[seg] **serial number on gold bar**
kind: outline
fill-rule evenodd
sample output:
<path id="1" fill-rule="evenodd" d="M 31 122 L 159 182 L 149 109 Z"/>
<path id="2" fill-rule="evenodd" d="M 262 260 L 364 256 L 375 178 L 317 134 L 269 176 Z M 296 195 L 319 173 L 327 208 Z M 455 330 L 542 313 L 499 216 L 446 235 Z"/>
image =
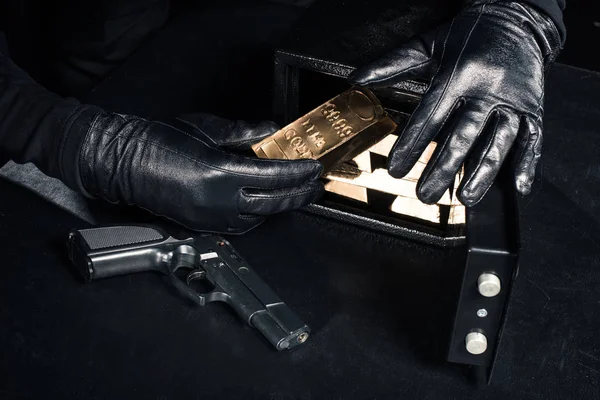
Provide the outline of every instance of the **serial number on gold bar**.
<path id="1" fill-rule="evenodd" d="M 379 101 L 367 88 L 352 88 L 337 96 L 288 125 L 262 141 L 251 147 L 259 158 L 280 159 L 318 159 L 323 163 L 326 169 L 332 165 L 350 159 L 371 146 L 386 135 L 395 131 L 397 125 L 387 114 Z"/>

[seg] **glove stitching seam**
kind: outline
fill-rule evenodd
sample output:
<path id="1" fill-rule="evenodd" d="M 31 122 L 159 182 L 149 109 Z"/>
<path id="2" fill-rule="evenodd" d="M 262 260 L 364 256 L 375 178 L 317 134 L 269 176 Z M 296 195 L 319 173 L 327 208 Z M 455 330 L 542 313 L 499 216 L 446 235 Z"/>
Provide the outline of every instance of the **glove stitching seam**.
<path id="1" fill-rule="evenodd" d="M 427 167 L 431 164 L 431 168 L 428 168 L 427 174 L 422 175 L 418 189 L 419 190 L 430 177 L 432 173 L 436 170 L 435 166 L 451 139 L 453 135 L 451 133 L 446 140 L 437 154 L 434 160 L 430 160 Z M 481 127 L 476 136 L 477 140 L 485 128 L 490 117 L 492 113 L 489 113 L 483 123 Z M 455 109 L 457 102 L 464 100 L 461 96 L 455 103 L 453 110 Z M 475 141 L 471 144 L 474 145 Z"/>
<path id="2" fill-rule="evenodd" d="M 175 130 L 196 141 L 205 145 L 210 146 L 210 144 L 197 137 L 190 134 L 170 124 L 160 121 L 153 121 L 153 123 L 165 126 Z M 196 129 L 202 133 L 208 139 L 213 142 L 214 146 L 218 147 L 218 143 L 214 142 L 214 140 L 207 135 L 204 131 L 198 128 L 194 128 Z M 184 122 L 186 121 L 181 121 Z"/>
<path id="3" fill-rule="evenodd" d="M 470 177 L 462 186 L 464 191 L 469 184 L 473 181 L 477 172 L 483 163 L 490 151 L 491 151 L 494 140 L 497 136 L 497 129 L 500 123 L 499 119 L 497 119 L 493 130 L 494 134 L 491 137 L 487 145 L 483 156 L 475 168 L 473 173 Z M 484 123 L 482 129 L 478 135 L 484 130 L 487 124 L 494 112 L 499 112 L 500 111 L 494 108 L 489 114 Z M 471 192 L 471 190 L 468 191 Z"/>
<path id="4" fill-rule="evenodd" d="M 241 139 L 228 141 L 226 142 L 220 143 L 216 141 L 208 134 L 202 129 L 196 125 L 177 116 L 175 119 L 197 130 L 203 134 L 208 140 L 210 140 L 215 147 L 225 146 L 232 147 L 236 147 L 257 141 L 259 138 Z M 180 132 L 193 139 L 206 143 L 200 139 L 163 121 L 157 121 L 155 122 L 172 128 Z M 260 138 L 260 140 L 271 135 L 272 134 L 268 134 Z M 237 125 L 237 122 L 234 124 Z"/>
<path id="5" fill-rule="evenodd" d="M 265 138 L 269 136 L 275 132 L 272 132 L 259 137 L 245 138 L 235 139 L 231 141 L 226 143 L 227 146 L 232 147 L 239 147 L 250 143 L 262 141 Z M 254 127 L 249 130 L 253 130 L 262 124 L 258 124 Z M 236 121 L 235 126 L 239 125 L 239 121 Z"/>
<path id="6" fill-rule="evenodd" d="M 209 147 L 212 151 L 218 152 L 226 156 L 232 156 L 232 153 L 225 151 L 221 149 L 219 144 L 215 143 L 215 146 L 211 146 L 210 144 L 203 141 L 199 138 L 193 136 L 188 133 L 168 124 L 161 121 L 153 121 L 154 123 L 169 127 L 177 131 L 182 133 L 192 139 Z M 270 162 L 283 163 L 289 162 L 289 160 L 283 160 L 269 159 Z M 298 174 L 292 174 L 287 176 L 300 176 L 304 174 L 300 173 Z M 209 136 L 205 134 L 211 141 L 213 140 Z M 148 140 L 149 143 L 157 143 Z M 304 160 L 296 160 L 301 162 Z M 208 163 L 203 165 L 209 165 Z"/>
<path id="7" fill-rule="evenodd" d="M 527 116 L 537 121 L 540 119 L 538 112 L 542 108 L 539 106 L 539 100 L 535 102 L 538 103 L 538 106 L 535 112 L 528 111 L 524 109 L 515 108 L 514 106 L 508 103 L 504 102 L 500 102 L 496 103 L 477 96 L 470 96 L 462 98 L 465 100 L 472 100 L 487 104 L 491 104 L 491 111 L 498 109 L 505 109 L 511 111 L 516 114 L 520 115 Z M 539 97 L 543 97 L 542 93 Z"/>
<path id="8" fill-rule="evenodd" d="M 312 192 L 316 192 L 320 191 L 320 188 L 312 188 L 310 189 L 300 190 L 300 191 L 279 195 L 274 195 L 252 194 L 242 191 L 242 195 L 245 197 L 259 199 L 276 199 L 296 197 L 300 195 L 307 194 Z"/>
<path id="9" fill-rule="evenodd" d="M 220 145 L 212 138 L 202 129 L 197 126 L 197 125 L 185 120 L 181 119 L 180 117 L 176 117 L 175 119 L 199 131 L 209 140 L 216 146 Z M 206 144 L 207 143 L 197 137 L 193 136 L 186 132 L 162 121 L 155 122 L 163 125 L 167 126 L 180 132 L 193 139 L 201 142 Z"/>
<path id="10" fill-rule="evenodd" d="M 236 147 L 247 144 L 252 143 L 256 140 L 256 142 L 259 142 L 268 137 L 272 134 L 270 132 L 269 134 L 262 136 L 250 139 L 243 139 L 235 141 L 229 142 L 228 141 L 227 146 Z"/>
<path id="11" fill-rule="evenodd" d="M 461 58 L 465 48 L 474 30 L 485 7 L 485 5 L 483 5 L 478 16 L 465 39 L 460 52 L 450 75 L 446 82 L 443 90 L 438 99 L 433 111 L 429 115 L 426 122 L 413 142 L 408 154 L 412 153 L 417 143 L 422 136 L 425 129 L 429 124 L 433 116 L 437 111 L 448 89 L 456 71 L 458 63 Z M 456 20 L 456 16 L 452 21 L 445 39 L 438 69 L 432 79 L 432 83 L 435 81 L 442 67 L 448 41 Z M 408 157 L 406 157 L 398 169 L 401 170 L 404 166 Z M 411 121 L 410 120 L 407 126 L 410 126 Z"/>
<path id="12" fill-rule="evenodd" d="M 395 73 L 389 76 L 378 78 L 373 79 L 367 82 L 368 83 L 380 83 L 384 81 L 390 80 L 400 75 L 412 70 L 420 67 L 425 64 L 429 63 L 431 60 L 431 56 L 429 59 L 423 62 L 411 67 Z"/>
<path id="13" fill-rule="evenodd" d="M 433 170 L 433 166 L 437 161 L 450 138 L 450 135 L 449 135 L 437 154 L 435 159 L 430 159 L 426 167 L 427 172 L 423 171 L 418 184 L 417 191 L 419 191 L 423 184 L 429 177 Z M 442 122 L 441 126 L 444 126 L 457 107 L 457 104 L 464 100 L 460 97 L 456 99 L 451 109 L 452 111 L 447 114 Z M 430 164 L 432 167 L 429 167 Z"/>
<path id="14" fill-rule="evenodd" d="M 248 214 L 240 214 L 239 213 L 238 218 L 250 221 L 253 220 L 263 219 L 267 218 L 265 216 Z M 238 228 L 233 228 L 236 229 L 240 229 Z"/>
<path id="15" fill-rule="evenodd" d="M 416 69 L 426 64 L 431 62 L 435 53 L 436 48 L 437 44 L 436 40 L 434 39 L 432 44 L 431 53 L 427 59 L 427 60 L 420 63 L 411 67 L 395 73 L 390 76 L 383 77 L 374 79 L 367 82 L 368 83 L 380 83 L 384 81 L 393 79 L 399 75 L 404 74 L 409 71 Z M 438 69 L 439 71 L 439 66 Z"/>
<path id="16" fill-rule="evenodd" d="M 249 174 L 245 174 L 225 169 L 212 165 L 183 153 L 162 145 L 160 143 L 145 139 L 119 134 L 113 134 L 105 131 L 98 127 L 93 127 L 90 131 L 100 132 L 101 135 L 117 138 L 132 140 L 145 144 L 149 144 L 166 151 L 183 157 L 195 163 L 200 164 L 206 167 L 237 176 L 250 177 L 257 178 L 257 175 Z M 259 179 L 276 180 L 281 179 L 281 176 L 258 176 Z M 297 177 L 307 175 L 306 173 L 291 173 L 286 175 L 286 177 Z M 220 153 L 231 156 L 231 154 L 209 146 L 211 150 L 217 151 Z M 286 163 L 290 162 L 286 160 L 276 160 L 268 160 L 269 162 Z M 207 144 L 200 141 L 200 143 Z"/>
<path id="17" fill-rule="evenodd" d="M 542 136 L 540 129 L 536 126 L 536 136 L 534 144 L 531 148 L 531 152 L 533 153 L 532 161 L 535 159 L 536 153 L 535 149 L 537 148 L 537 145 Z M 527 145 L 531 142 L 532 136 L 530 131 L 529 133 L 526 144 L 521 152 L 521 156 L 519 160 L 519 164 L 524 163 L 526 153 L 529 146 Z M 527 164 L 526 171 L 527 177 L 529 182 L 529 177 L 533 176 L 532 171 L 532 167 L 535 163 L 531 162 Z"/>

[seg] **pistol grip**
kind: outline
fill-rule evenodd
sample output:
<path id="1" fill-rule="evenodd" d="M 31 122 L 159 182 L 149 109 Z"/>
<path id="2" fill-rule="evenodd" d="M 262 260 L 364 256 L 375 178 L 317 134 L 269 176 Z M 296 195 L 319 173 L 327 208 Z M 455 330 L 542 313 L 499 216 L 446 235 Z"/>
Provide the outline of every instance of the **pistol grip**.
<path id="1" fill-rule="evenodd" d="M 82 277 L 87 282 L 114 276 L 147 271 L 159 271 L 168 274 L 168 266 L 162 258 L 162 248 L 177 241 L 155 228 L 137 225 L 128 226 L 112 226 L 70 231 L 68 243 L 69 257 Z"/>

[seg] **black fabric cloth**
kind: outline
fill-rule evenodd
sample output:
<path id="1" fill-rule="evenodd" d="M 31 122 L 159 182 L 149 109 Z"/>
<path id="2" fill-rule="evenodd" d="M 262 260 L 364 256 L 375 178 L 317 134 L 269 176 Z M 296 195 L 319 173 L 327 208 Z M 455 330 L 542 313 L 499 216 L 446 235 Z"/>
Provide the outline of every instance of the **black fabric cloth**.
<path id="1" fill-rule="evenodd" d="M 290 29 L 305 12 L 299 7 L 267 2 L 229 1 L 217 5 L 209 5 L 197 3 L 175 16 L 173 21 L 165 26 L 160 33 L 140 47 L 136 55 L 124 63 L 111 77 L 95 87 L 91 93 L 83 97 L 83 101 L 114 111 L 158 119 L 167 118 L 184 113 L 206 112 L 232 119 L 270 119 L 272 108 L 273 88 L 273 51 L 286 37 Z M 193 64 L 196 73 L 189 74 L 186 67 Z M 111 96 L 118 90 L 120 96 Z M 204 80 L 198 77 L 211 77 Z M 128 84 L 123 85 L 123 78 Z"/>
<path id="2" fill-rule="evenodd" d="M 35 82 L 31 77 L 18 67 L 4 54 L 0 53 L 0 167 L 10 159 L 18 163 L 33 163 L 48 176 L 60 179 L 73 189 L 79 189 L 80 181 L 77 165 L 79 146 L 93 119 L 99 112 L 98 107 L 83 105 L 73 98 L 63 98 L 48 91 Z"/>
<path id="3" fill-rule="evenodd" d="M 99 109 L 81 104 L 72 97 L 83 95 L 132 54 L 134 50 L 165 22 L 168 15 L 168 0 L 111 0 L 95 3 L 66 0 L 49 1 L 26 0 L 22 2 L 1 1 L 0 6 L 2 21 L 0 28 L 4 30 L 8 45 L 4 51 L 0 51 L 0 167 L 10 159 L 18 163 L 32 162 L 47 175 L 60 179 L 74 189 L 79 188 L 76 164 L 79 139 L 87 130 L 92 119 Z"/>
<path id="4" fill-rule="evenodd" d="M 166 22 L 169 14 L 169 0 L 110 0 L 94 1 L 58 0 L 46 1 L 40 0 L 7 1 L 1 0 L 0 7 L 4 20 L 3 28 L 6 32 L 12 57 L 19 66 L 24 69 L 37 81 L 50 90 L 63 96 L 81 96 L 90 90 L 130 56 L 136 49 Z"/>
<path id="5" fill-rule="evenodd" d="M 39 82 L 49 89 L 63 96 L 82 96 L 123 62 L 146 40 L 162 27 L 168 20 L 171 0 L 106 0 L 99 2 L 84 2 L 73 0 L 25 0 L 17 2 L 4 0 L 0 2 L 0 31 L 6 31 L 10 40 L 13 59 Z M 565 7 L 565 0 L 523 0 L 548 14 L 556 24 L 564 41 L 566 34 L 562 13 Z M 309 7 L 316 0 L 273 0 L 273 2 L 303 7 Z M 364 7 L 378 7 L 378 2 L 370 2 Z M 461 0 L 445 2 L 449 5 L 460 4 Z M 175 6 L 182 2 L 175 0 Z M 439 4 L 443 9 L 447 4 Z"/>

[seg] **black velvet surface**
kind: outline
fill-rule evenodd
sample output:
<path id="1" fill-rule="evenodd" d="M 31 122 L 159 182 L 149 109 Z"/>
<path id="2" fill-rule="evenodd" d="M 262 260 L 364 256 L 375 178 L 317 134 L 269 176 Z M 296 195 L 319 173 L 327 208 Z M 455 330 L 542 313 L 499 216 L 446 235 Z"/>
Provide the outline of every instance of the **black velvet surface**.
<path id="1" fill-rule="evenodd" d="M 84 100 L 115 111 L 140 115 L 157 119 L 185 113 L 202 111 L 233 119 L 263 120 L 271 115 L 272 84 L 273 74 L 272 49 L 276 47 L 301 15 L 301 9 L 292 6 L 261 1 L 244 1 L 228 0 L 215 5 L 204 4 L 200 2 L 186 8 L 173 8 L 172 20 L 152 39 L 139 48 L 137 53 L 87 95 Z"/>
<path id="2" fill-rule="evenodd" d="M 68 267 L 64 246 L 68 230 L 85 224 L 30 193 L 5 182 L 0 182 L 0 247 L 3 256 L 0 289 L 0 398 L 129 398 L 174 399 L 198 398 L 321 399 L 351 398 L 486 399 L 592 399 L 600 397 L 600 213 L 598 203 L 600 192 L 600 94 L 600 74 L 559 65 L 550 72 L 547 92 L 544 157 L 532 195 L 521 200 L 522 252 L 520 268 L 492 383 L 488 386 L 473 386 L 462 367 L 444 362 L 448 330 L 460 273 L 461 248 L 449 253 L 300 213 L 280 215 L 246 235 L 229 238 L 240 253 L 314 330 L 309 342 L 291 352 L 275 352 L 259 334 L 243 324 L 222 304 L 197 310 L 174 294 L 158 275 L 142 274 L 83 284 Z M 206 89 L 217 82 L 201 83 L 193 79 L 202 67 L 226 73 L 187 48 L 224 42 L 194 34 L 204 28 L 189 14 L 153 43 L 148 45 L 93 94 L 97 103 L 124 111 L 154 115 L 210 105 L 214 110 L 248 112 L 262 118 L 270 106 L 257 100 L 248 107 L 240 107 L 244 99 L 252 98 L 267 79 L 242 79 L 237 93 Z M 100 206 L 104 223 L 135 217 L 128 212 Z M 261 31 L 249 28 L 237 41 Z M 225 23 L 212 16 L 214 30 Z M 242 64 L 247 53 L 238 52 Z M 183 43 L 179 52 L 174 43 Z"/>
<path id="3" fill-rule="evenodd" d="M 461 8 L 461 1 L 417 0 L 379 0 L 375 1 L 363 0 L 346 1 L 342 0 L 317 1 L 304 15 L 287 37 L 285 43 L 286 50 L 302 53 L 318 59 L 330 59 L 334 57 L 336 62 L 356 67 L 378 58 L 387 51 L 405 42 L 417 32 L 426 32 L 451 19 Z"/>
<path id="4" fill-rule="evenodd" d="M 567 27 L 567 40 L 564 48 L 560 56 L 559 61 L 563 63 L 579 67 L 596 71 L 600 71 L 600 54 L 596 51 L 591 51 L 590 44 L 597 43 L 600 39 L 600 2 L 585 0 L 568 0 L 564 15 L 565 24 Z"/>

